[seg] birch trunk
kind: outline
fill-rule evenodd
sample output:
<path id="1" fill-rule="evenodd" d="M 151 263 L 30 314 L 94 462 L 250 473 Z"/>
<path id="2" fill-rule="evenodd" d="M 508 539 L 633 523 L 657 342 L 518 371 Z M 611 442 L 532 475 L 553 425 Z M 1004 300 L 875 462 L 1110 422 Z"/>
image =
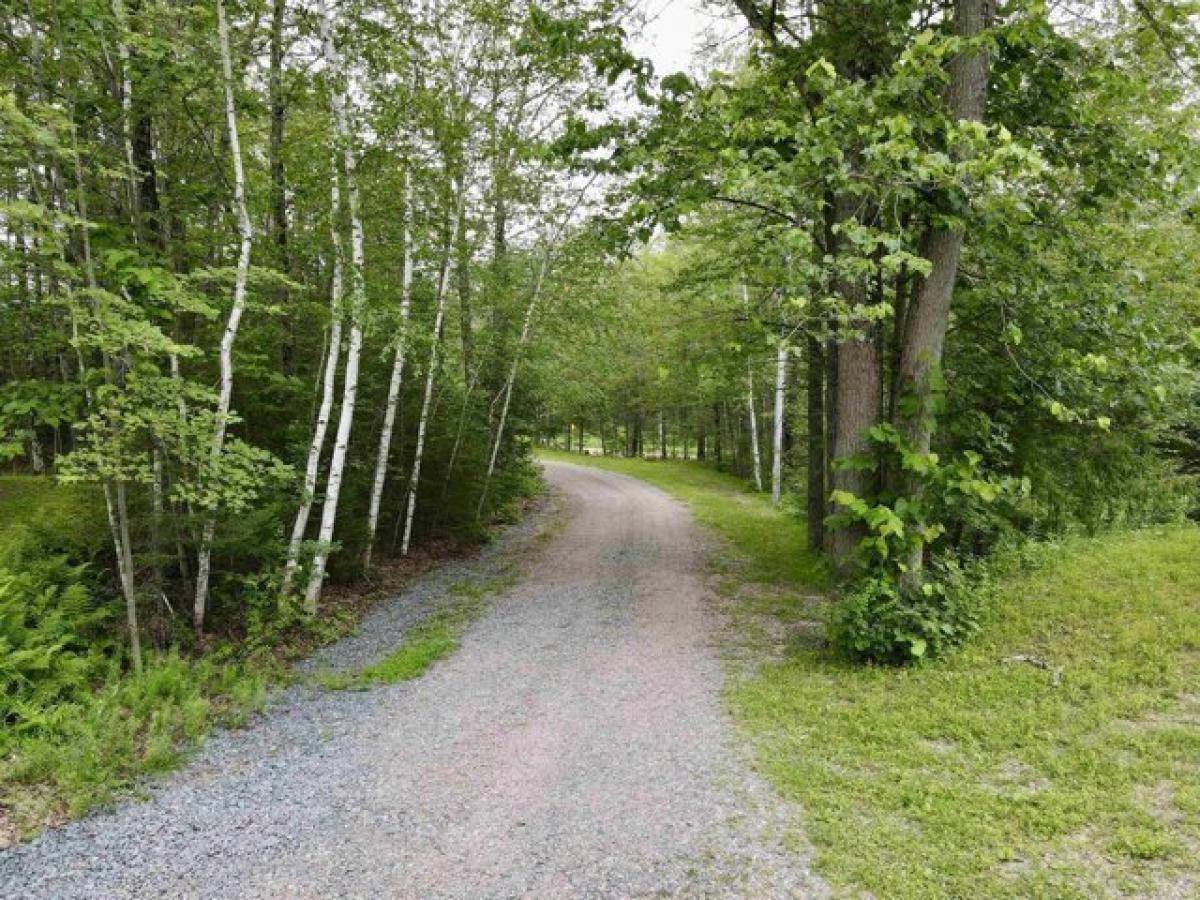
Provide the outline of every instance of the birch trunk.
<path id="1" fill-rule="evenodd" d="M 240 246 L 233 295 L 233 302 L 220 345 L 220 386 L 211 454 L 212 470 L 208 477 L 214 477 L 222 455 L 233 388 L 232 352 L 246 301 L 246 289 L 253 234 L 245 197 L 245 179 L 241 153 L 235 102 L 233 72 L 228 26 L 223 0 L 217 0 L 216 4 L 225 101 L 225 112 L 234 172 L 234 198 L 240 238 Z M 211 568 L 211 552 L 216 524 L 216 511 L 212 510 L 204 526 L 198 556 L 196 591 L 193 612 L 195 630 L 200 634 L 203 630 Z"/>
<path id="2" fill-rule="evenodd" d="M 530 300 L 525 311 L 521 332 L 504 386 L 502 407 L 490 453 L 488 466 L 486 471 L 476 514 L 477 518 L 482 515 L 491 479 L 494 473 L 499 451 L 502 441 L 515 382 L 522 352 L 528 341 L 535 310 L 549 265 L 550 253 L 549 249 L 543 258 Z"/>
<path id="3" fill-rule="evenodd" d="M 105 478 L 102 482 L 107 518 L 117 560 L 119 578 L 126 607 L 127 626 L 129 631 L 131 656 L 135 671 L 141 673 L 143 665 L 136 602 L 136 592 L 123 483 L 118 486 L 120 503 L 114 504 L 114 486 L 111 479 Z M 82 166 L 75 133 L 72 126 L 72 140 L 75 151 L 75 171 L 77 191 L 76 203 L 79 220 L 80 239 L 88 289 L 94 292 L 97 286 L 91 251 L 88 216 Z M 72 308 L 71 323 L 73 343 L 76 350 L 78 368 L 86 403 L 90 407 L 94 400 L 88 381 L 86 361 L 80 346 L 77 316 Z"/>
<path id="4" fill-rule="evenodd" d="M 323 584 L 330 543 L 333 538 L 340 492 L 355 410 L 358 378 L 362 344 L 362 315 L 365 301 L 363 229 L 360 214 L 354 151 L 347 107 L 347 92 L 340 59 L 333 38 L 333 24 L 327 3 L 323 0 L 318 4 L 324 57 L 331 76 L 331 102 L 335 133 L 342 152 L 351 229 L 350 301 L 350 333 L 338 426 L 331 459 L 318 538 L 319 543 L 305 594 L 306 609 L 315 614 Z"/>
<path id="5" fill-rule="evenodd" d="M 410 315 L 413 272 L 413 252 L 411 226 L 412 194 L 411 175 L 407 170 L 404 175 L 404 211 L 403 230 L 404 252 L 400 314 L 400 326 L 390 379 L 384 420 L 380 438 L 369 508 L 367 537 L 363 563 L 364 570 L 369 572 L 385 483 L 393 433 L 406 358 L 407 342 L 407 325 Z"/>
<path id="6" fill-rule="evenodd" d="M 781 501 L 783 442 L 787 379 L 787 349 L 782 334 L 776 356 L 775 401 L 774 408 L 772 458 L 772 503 L 778 506 Z"/>
<path id="7" fill-rule="evenodd" d="M 751 433 L 753 474 L 756 491 L 763 492 L 763 485 L 758 423 L 754 394 L 753 359 L 747 361 L 747 400 Z M 743 280 L 741 287 L 743 305 L 749 311 L 749 294 L 747 285 Z"/>
<path id="8" fill-rule="evenodd" d="M 459 216 L 455 214 L 437 285 L 435 318 L 431 336 L 431 346 L 421 412 L 418 425 L 418 433 L 408 491 L 404 530 L 401 545 L 401 555 L 406 557 L 409 551 L 429 414 L 437 368 L 438 354 L 445 311 L 447 289 L 451 265 L 450 260 L 457 238 Z M 460 202 L 465 201 L 465 193 Z"/>
<path id="9" fill-rule="evenodd" d="M 131 125 L 132 111 L 132 87 L 129 73 L 130 65 L 130 55 L 125 36 L 127 21 L 123 0 L 112 0 L 111 7 L 118 30 L 117 50 L 121 68 L 120 98 L 122 139 L 127 169 L 126 176 L 126 183 L 131 221 L 134 226 L 135 242 L 138 237 L 138 217 L 137 170 L 135 165 Z"/>
<path id="10" fill-rule="evenodd" d="M 118 571 L 126 604 L 127 627 L 129 631 L 131 655 L 135 671 L 141 675 L 143 666 L 138 622 L 131 550 L 129 540 L 128 516 L 124 481 L 116 481 L 115 486 L 106 479 L 103 484 L 107 515 L 117 557 Z"/>
<path id="11" fill-rule="evenodd" d="M 333 259 L 330 299 L 331 322 L 329 336 L 329 348 L 326 358 L 322 381 L 322 392 L 306 462 L 304 486 L 304 493 L 293 524 L 281 587 L 282 595 L 289 594 L 298 568 L 299 554 L 313 506 L 321 456 L 323 451 L 334 400 L 337 370 L 340 357 L 342 325 L 343 273 L 343 254 L 338 225 L 341 207 L 336 140 L 331 157 L 331 197 L 330 230 Z"/>

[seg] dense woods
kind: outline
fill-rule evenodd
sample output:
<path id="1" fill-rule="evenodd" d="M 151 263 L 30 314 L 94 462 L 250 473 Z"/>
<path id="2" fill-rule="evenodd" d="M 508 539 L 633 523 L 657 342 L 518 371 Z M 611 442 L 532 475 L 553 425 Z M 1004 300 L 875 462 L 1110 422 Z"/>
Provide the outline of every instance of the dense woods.
<path id="1" fill-rule="evenodd" d="M 63 510 L 0 544 L 0 718 L 61 748 L 71 737 L 67 711 L 102 684 L 118 694 L 146 667 L 229 692 L 222 666 L 316 629 L 330 582 L 366 584 L 382 564 L 479 542 L 537 488 L 534 443 L 596 454 L 696 459 L 737 474 L 800 520 L 840 586 L 830 635 L 856 659 L 905 663 L 950 652 L 979 627 L 974 569 L 1001 545 L 1050 535 L 1180 520 L 1195 511 L 1200 357 L 1199 13 L 1187 0 L 1043 3 L 1038 0 L 744 0 L 709 4 L 727 28 L 691 73 L 656 72 L 632 45 L 643 10 L 621 0 L 383 4 L 360 0 L 21 0 L 0 11 L 0 461 L 13 477 L 0 492 L 47 487 Z"/>

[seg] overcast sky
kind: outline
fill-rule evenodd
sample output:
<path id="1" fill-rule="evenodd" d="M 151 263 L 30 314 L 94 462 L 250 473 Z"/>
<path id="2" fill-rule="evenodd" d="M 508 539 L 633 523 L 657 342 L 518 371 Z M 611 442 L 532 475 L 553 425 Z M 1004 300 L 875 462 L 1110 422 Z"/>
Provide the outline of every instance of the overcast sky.
<path id="1" fill-rule="evenodd" d="M 639 35 L 635 35 L 634 45 L 637 52 L 653 60 L 656 74 L 660 77 L 678 70 L 690 70 L 700 47 L 706 43 L 705 38 L 726 39 L 738 33 L 740 24 L 731 18 L 718 16 L 702 8 L 701 0 L 642 0 L 642 5 L 650 21 L 647 26 Z"/>

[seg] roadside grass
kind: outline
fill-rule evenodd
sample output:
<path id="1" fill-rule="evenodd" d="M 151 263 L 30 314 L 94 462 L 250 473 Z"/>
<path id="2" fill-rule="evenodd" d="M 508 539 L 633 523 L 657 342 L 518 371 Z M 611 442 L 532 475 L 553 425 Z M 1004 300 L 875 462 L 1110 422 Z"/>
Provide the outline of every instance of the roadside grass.
<path id="1" fill-rule="evenodd" d="M 1200 879 L 1200 529 L 1182 527 L 1073 539 L 1038 549 L 1038 565 L 997 571 L 988 625 L 980 636 L 949 660 L 906 669 L 855 666 L 838 658 L 797 624 L 812 613 L 809 592 L 820 583 L 776 580 L 775 603 L 758 607 L 792 632 L 780 657 L 762 656 L 749 676 L 730 679 L 728 705 L 755 748 L 758 767 L 782 793 L 801 804 L 818 871 L 843 895 L 896 898 L 1015 897 L 1199 896 Z M 695 464 L 573 457 L 569 459 L 642 477 L 692 504 L 698 516 L 750 558 L 746 573 L 795 575 L 813 566 L 808 559 L 790 569 L 778 562 L 803 544 L 791 516 L 771 510 L 762 526 L 745 532 L 737 526 L 747 502 L 742 483 Z"/>
<path id="2" fill-rule="evenodd" d="M 378 684 L 395 684 L 421 677 L 436 662 L 451 655 L 458 649 L 461 636 L 466 629 L 484 610 L 486 597 L 501 592 L 514 584 L 517 579 L 516 568 L 510 565 L 500 575 L 482 582 L 464 581 L 452 585 L 448 590 L 451 600 L 446 606 L 410 628 L 397 648 L 377 662 L 353 672 L 321 671 L 314 678 L 317 685 L 328 690 L 366 690 Z"/>

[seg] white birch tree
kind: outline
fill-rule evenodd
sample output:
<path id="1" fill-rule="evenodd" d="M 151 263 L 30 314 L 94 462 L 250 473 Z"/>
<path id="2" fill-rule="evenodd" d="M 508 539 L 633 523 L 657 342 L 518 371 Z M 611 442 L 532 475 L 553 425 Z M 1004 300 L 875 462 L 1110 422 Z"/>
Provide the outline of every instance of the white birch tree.
<path id="1" fill-rule="evenodd" d="M 341 205 L 340 192 L 338 141 L 335 135 L 331 143 L 331 176 L 330 236 L 332 251 L 332 264 L 330 302 L 331 321 L 328 337 L 329 342 L 322 379 L 322 393 L 306 460 L 303 495 L 293 523 L 281 586 L 281 594 L 288 595 L 299 564 L 299 555 L 314 501 L 321 457 L 323 452 L 334 401 L 342 337 L 343 272 L 344 265 L 342 244 L 339 227 Z"/>
<path id="2" fill-rule="evenodd" d="M 752 454 L 753 475 L 756 491 L 762 492 L 763 488 L 761 457 L 759 439 L 758 419 L 754 391 L 754 363 L 752 358 L 747 361 L 747 401 L 751 434 L 750 435 Z M 745 308 L 749 311 L 749 291 L 744 279 L 741 283 L 742 302 Z"/>
<path id="3" fill-rule="evenodd" d="M 412 204 L 413 198 L 410 171 L 404 172 L 404 207 L 402 233 L 404 248 L 400 314 L 400 320 L 388 391 L 383 425 L 380 436 L 368 513 L 368 528 L 363 563 L 364 571 L 369 571 L 386 478 L 389 458 L 407 351 L 407 326 L 410 314 L 413 271 Z"/>
<path id="4" fill-rule="evenodd" d="M 788 350 L 785 337 L 781 334 L 776 353 L 776 370 L 773 427 L 772 464 L 772 504 L 780 505 L 782 493 L 782 469 L 784 424 L 786 400 Z"/>
<path id="5" fill-rule="evenodd" d="M 318 2 L 323 52 L 330 85 L 330 97 L 335 139 L 341 147 L 351 234 L 349 337 L 339 420 L 331 457 L 316 551 L 305 593 L 306 610 L 315 614 L 323 584 L 330 545 L 333 539 L 338 505 L 355 411 L 363 336 L 362 320 L 365 306 L 364 241 L 357 184 L 355 151 L 348 107 L 347 79 L 334 41 L 333 20 L 325 0 Z"/>
<path id="6" fill-rule="evenodd" d="M 211 478 L 217 472 L 223 451 L 233 388 L 233 370 L 232 353 L 246 301 L 246 289 L 253 238 L 253 230 L 246 203 L 245 178 L 241 154 L 235 98 L 233 70 L 228 25 L 223 0 L 216 0 L 219 46 L 222 69 L 226 121 L 234 172 L 234 200 L 240 243 L 231 308 L 222 337 L 219 350 L 220 386 L 211 447 Z M 217 510 L 212 509 L 203 527 L 198 555 L 197 574 L 193 613 L 194 626 L 199 634 L 203 631 L 210 579 L 212 543 L 215 535 Z"/>
<path id="7" fill-rule="evenodd" d="M 401 556 L 408 556 L 410 544 L 430 409 L 436 376 L 453 250 L 457 239 L 458 226 L 461 216 L 456 212 L 453 217 L 449 235 L 445 248 L 436 291 L 436 306 L 434 322 L 431 334 L 431 346 L 414 456 L 408 489 L 404 528 L 401 546 Z M 459 207 L 465 202 L 466 185 L 460 185 Z"/>

